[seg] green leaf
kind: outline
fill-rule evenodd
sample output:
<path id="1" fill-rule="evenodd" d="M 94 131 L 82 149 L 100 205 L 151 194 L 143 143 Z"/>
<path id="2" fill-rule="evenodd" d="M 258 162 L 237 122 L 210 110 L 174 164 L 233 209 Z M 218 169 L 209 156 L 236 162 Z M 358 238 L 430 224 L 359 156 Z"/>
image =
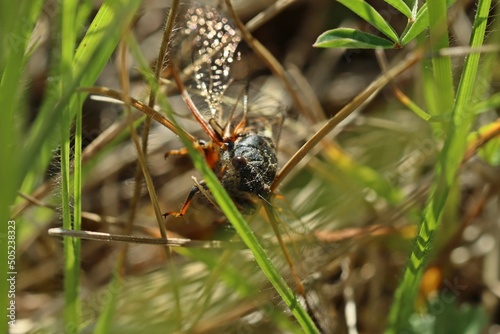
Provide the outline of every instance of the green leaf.
<path id="1" fill-rule="evenodd" d="M 388 49 L 397 47 L 394 43 L 386 39 L 374 35 L 349 28 L 337 28 L 325 32 L 318 37 L 313 47 L 332 48 L 347 48 L 368 49 L 372 49 L 380 47 Z"/>
<path id="2" fill-rule="evenodd" d="M 445 302 L 446 295 L 444 291 L 439 295 L 443 297 L 433 301 L 429 307 L 429 309 L 438 309 L 442 311 L 435 315 L 435 322 L 433 330 L 434 333 L 446 333 L 444 332 L 460 334 L 479 333 L 483 331 L 488 322 L 488 313 L 480 306 L 475 306 L 468 304 L 459 305 L 455 303 L 450 304 Z"/>
<path id="3" fill-rule="evenodd" d="M 403 0 L 385 0 L 385 2 L 386 2 L 410 19 L 412 18 L 412 12 L 411 10 Z"/>
<path id="4" fill-rule="evenodd" d="M 438 312 L 423 314 L 413 314 L 411 321 L 411 333 L 451 333 L 460 334 L 481 333 L 488 322 L 488 316 L 483 308 L 466 304 L 458 306 L 456 302 L 450 302 L 446 293 L 442 291 L 439 298 L 430 302 L 429 307 L 430 310 L 440 310 Z"/>
<path id="5" fill-rule="evenodd" d="M 429 25 L 429 19 L 428 15 L 427 4 L 424 4 L 419 10 L 415 20 L 401 37 L 401 44 L 406 45 L 415 38 L 426 29 Z"/>
<path id="6" fill-rule="evenodd" d="M 360 0 L 340 0 L 338 1 L 351 10 L 376 28 L 390 39 L 395 43 L 399 43 L 399 38 L 397 34 L 394 30 L 384 18 L 370 5 L 364 1 Z"/>
<path id="7" fill-rule="evenodd" d="M 429 26 L 429 20 L 427 4 L 426 2 L 418 11 L 414 22 L 411 22 L 407 28 L 400 38 L 400 42 L 402 46 L 406 45 L 410 42 L 421 33 Z M 456 0 L 447 0 L 446 3 L 447 8 L 451 6 Z"/>

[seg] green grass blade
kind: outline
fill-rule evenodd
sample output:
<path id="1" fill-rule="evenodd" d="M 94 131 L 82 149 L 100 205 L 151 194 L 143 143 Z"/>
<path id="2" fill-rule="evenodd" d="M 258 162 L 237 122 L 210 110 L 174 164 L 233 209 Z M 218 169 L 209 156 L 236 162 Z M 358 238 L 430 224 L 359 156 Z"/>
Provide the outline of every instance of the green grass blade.
<path id="1" fill-rule="evenodd" d="M 123 278 L 117 274 L 118 268 L 121 264 L 115 266 L 112 278 L 106 289 L 107 291 L 108 299 L 101 313 L 95 326 L 94 333 L 97 334 L 102 334 L 109 333 L 111 324 L 113 319 L 118 301 L 119 292 L 122 291 L 123 285 Z"/>
<path id="2" fill-rule="evenodd" d="M 457 97 L 453 112 L 453 123 L 449 131 L 437 169 L 435 179 L 432 186 L 429 199 L 424 210 L 424 217 L 419 227 L 418 235 L 401 283 L 396 292 L 394 301 L 389 316 L 389 326 L 386 333 L 396 333 L 410 328 L 409 322 L 421 280 L 438 225 L 442 216 L 444 205 L 452 188 L 456 183 L 456 176 L 466 148 L 466 138 L 474 119 L 474 114 L 471 110 L 470 106 L 474 90 L 480 55 L 475 53 L 467 56 L 457 93 Z M 481 0 L 478 5 L 470 46 L 477 47 L 482 45 L 487 24 L 487 19 L 492 0 Z"/>
<path id="3" fill-rule="evenodd" d="M 399 43 L 399 38 L 397 34 L 394 30 L 384 18 L 370 5 L 366 2 L 362 0 L 340 0 L 338 1 L 347 7 L 362 18 L 372 25 L 395 43 Z"/>
<path id="4" fill-rule="evenodd" d="M 53 93 L 45 100 L 36 120 L 29 131 L 22 154 L 22 160 L 20 166 L 21 175 L 26 175 L 33 169 L 32 157 L 42 152 L 53 150 L 51 136 L 60 125 L 57 115 L 70 103 L 70 97 L 78 86 L 91 86 L 95 81 L 109 59 L 117 45 L 123 26 L 132 19 L 138 5 L 139 0 L 107 0 L 102 5 L 77 49 L 72 67 L 72 82 L 66 86 L 61 96 Z M 48 164 L 48 160 L 44 164 Z"/>
<path id="5" fill-rule="evenodd" d="M 432 61 L 435 85 L 435 89 L 439 94 L 439 99 L 437 99 L 438 107 L 437 114 L 446 114 L 452 111 L 454 98 L 454 89 L 452 73 L 451 61 L 450 57 L 434 57 Z M 442 49 L 449 47 L 447 12 L 446 2 L 443 0 L 428 2 L 429 26 L 431 51 L 436 54 Z"/>
<path id="6" fill-rule="evenodd" d="M 55 74 L 53 83 L 48 89 L 48 97 L 45 101 L 29 133 L 24 150 L 19 170 L 21 178 L 36 174 L 34 164 L 28 163 L 35 156 L 39 156 L 39 152 L 49 152 L 53 150 L 54 135 L 60 128 L 63 133 L 61 147 L 62 153 L 63 209 L 64 225 L 68 228 L 78 228 L 80 213 L 81 166 L 79 160 L 75 164 L 74 185 L 69 180 L 69 130 L 76 113 L 81 109 L 83 98 L 72 97 L 74 92 L 79 85 L 92 85 L 111 56 L 121 35 L 122 27 L 132 20 L 134 14 L 139 5 L 139 1 L 108 0 L 101 7 L 74 55 L 74 42 L 80 32 L 75 30 L 76 9 L 68 9 L 73 15 L 66 13 L 63 5 L 62 31 L 63 41 L 61 47 L 61 56 L 55 61 L 62 67 L 54 69 L 60 74 Z M 79 248 L 78 242 L 71 238 L 65 238 L 65 288 L 67 305 L 65 309 L 65 315 L 66 327 L 69 332 L 76 332 L 80 323 L 78 302 Z M 74 213 L 78 217 L 72 225 L 69 205 L 70 191 L 71 187 L 74 191 L 76 207 Z M 77 120 L 76 134 L 76 145 L 81 148 L 81 120 Z M 44 168 L 50 159 L 50 155 L 45 153 L 45 159 L 36 159 L 40 162 L 37 168 Z M 77 149 L 76 160 L 80 154 Z"/>
<path id="7" fill-rule="evenodd" d="M 5 116 L 8 122 L 2 124 L 9 127 L 6 134 L 11 133 L 15 118 L 16 112 L 20 112 L 20 95 L 22 92 L 23 81 L 21 80 L 25 65 L 27 60 L 28 42 L 38 16 L 41 10 L 42 1 L 32 2 L 28 1 L 24 1 L 14 9 L 4 9 L 10 12 L 10 15 L 16 14 L 24 18 L 23 22 L 17 21 L 6 32 L 4 39 L 6 43 L 5 47 L 6 55 L 3 57 L 5 62 L 2 69 L 0 85 L 0 104 L 2 107 L 2 112 Z M 17 171 L 18 177 L 14 179 L 17 190 L 23 174 Z M 6 137 L 4 143 L 12 143 L 12 138 Z M 20 128 L 25 124 L 19 124 Z"/>
<path id="8" fill-rule="evenodd" d="M 337 28 L 325 32 L 318 37 L 313 47 L 330 48 L 346 48 L 369 49 L 379 48 L 390 49 L 395 47 L 394 43 L 386 39 L 367 33 L 349 28 Z"/>
<path id="9" fill-rule="evenodd" d="M 76 238 L 64 238 L 64 259 L 65 263 L 64 278 L 65 307 L 64 312 L 65 327 L 68 333 L 77 333 L 80 322 L 79 282 L 80 264 L 80 240 Z M 73 98 L 66 108 L 62 110 L 60 115 L 61 121 L 61 190 L 63 227 L 69 229 L 74 229 L 70 204 L 72 197 L 70 193 L 72 188 L 70 164 L 71 158 L 71 136 L 72 120 L 71 116 L 76 106 Z M 77 10 L 77 5 L 74 1 L 68 0 L 64 0 L 62 4 L 60 12 L 61 34 L 60 47 L 61 53 L 60 58 L 55 57 L 55 61 L 60 63 L 56 75 L 61 78 L 58 90 L 60 95 L 64 89 L 64 86 L 70 84 L 72 80 L 71 74 L 71 67 L 73 59 L 77 33 L 74 26 Z"/>
<path id="10" fill-rule="evenodd" d="M 82 211 L 82 199 L 81 195 L 82 187 L 82 163 L 81 159 L 82 153 L 83 136 L 82 129 L 82 109 L 81 107 L 83 103 L 79 96 L 77 95 L 69 106 L 77 106 L 76 114 L 74 143 L 73 168 L 73 179 L 72 177 L 73 185 L 73 230 L 81 230 L 82 218 L 81 219 Z M 76 259 L 80 259 L 81 253 L 81 240 L 77 238 L 74 241 L 74 251 Z"/>
<path id="11" fill-rule="evenodd" d="M 20 227 L 15 222 L 10 220 L 10 208 L 16 197 L 16 191 L 23 176 L 19 169 L 19 157 L 21 138 L 21 130 L 24 125 L 18 121 L 22 118 L 20 114 L 26 109 L 24 95 L 24 83 L 22 78 L 28 56 L 28 44 L 31 34 L 42 8 L 43 1 L 31 1 L 23 0 L 18 2 L 8 1 L 0 1 L 0 104 L 2 108 L 0 115 L 0 160 L 2 164 L 0 171 L 0 183 L 1 187 L 0 196 L 0 277 L 2 284 L 0 284 L 0 303 L 2 317 L 0 321 L 0 332 L 8 332 L 9 321 L 15 321 L 17 316 L 8 309 L 16 299 L 10 299 L 9 292 L 11 286 L 6 279 L 10 277 L 9 272 L 17 272 L 16 262 L 8 258 L 10 249 L 12 256 L 16 255 L 16 261 L 20 254 L 12 254 L 12 247 L 18 248 L 16 242 L 20 239 L 18 234 Z M 11 325 L 18 324 L 11 322 Z"/>
<path id="12" fill-rule="evenodd" d="M 64 278 L 65 306 L 64 313 L 66 326 L 68 333 L 75 333 L 79 330 L 76 324 L 80 324 L 80 308 L 78 295 L 79 283 L 79 273 L 80 269 L 79 262 L 79 246 L 80 242 L 75 238 L 64 238 L 64 259 L 65 263 L 64 270 Z M 71 121 L 68 116 L 69 112 L 67 110 L 61 114 L 61 183 L 62 217 L 64 228 L 73 229 L 72 216 L 70 206 L 71 197 L 70 194 L 71 189 L 70 180 L 70 137 Z"/>
<path id="13" fill-rule="evenodd" d="M 79 26 L 84 26 L 88 20 L 88 19 L 92 12 L 93 8 L 93 4 L 94 4 L 92 0 L 84 0 L 79 2 L 78 12 L 77 12 L 75 20 L 74 25 Z"/>
<path id="14" fill-rule="evenodd" d="M 470 106 L 473 101 L 473 97 L 476 86 L 476 78 L 478 71 L 481 54 L 477 53 L 473 53 L 467 56 L 463 72 L 458 88 L 458 92 L 454 110 L 453 112 L 454 118 L 454 123 L 459 131 L 457 135 L 459 137 L 464 136 L 468 133 L 473 120 L 473 113 L 470 113 Z M 491 5 L 491 0 L 484 0 L 479 2 L 475 20 L 470 44 L 471 48 L 474 48 L 482 46 L 484 40 L 489 10 Z"/>

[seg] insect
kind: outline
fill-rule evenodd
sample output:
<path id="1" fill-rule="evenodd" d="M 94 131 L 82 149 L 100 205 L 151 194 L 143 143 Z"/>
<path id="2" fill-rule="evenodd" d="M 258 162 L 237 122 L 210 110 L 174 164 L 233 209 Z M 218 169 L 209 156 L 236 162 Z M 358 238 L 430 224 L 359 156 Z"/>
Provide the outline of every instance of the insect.
<path id="1" fill-rule="evenodd" d="M 171 43 L 171 70 L 186 103 L 211 140 L 199 143 L 199 147 L 204 154 L 209 165 L 217 175 L 221 183 L 242 213 L 249 214 L 254 213 L 259 199 L 268 199 L 271 192 L 270 188 L 276 176 L 278 168 L 276 150 L 276 144 L 282 119 L 278 104 L 270 107 L 263 105 L 262 95 L 251 90 L 246 80 L 238 81 L 234 78 L 233 67 L 243 64 L 241 53 L 237 50 L 242 36 L 227 17 L 221 15 L 219 10 L 210 6 L 188 7 L 185 13 L 179 14 L 181 23 L 176 35 Z M 186 63 L 186 58 L 191 60 L 186 64 L 193 67 L 192 79 L 183 84 L 177 73 L 176 66 L 183 67 Z M 190 193 L 180 211 L 166 213 L 165 215 L 181 216 L 185 214 L 194 195 L 200 191 L 198 184 Z M 196 103 L 192 100 L 186 89 L 196 92 Z M 186 154 L 186 149 L 165 154 Z M 200 186 L 206 186 L 201 181 Z"/>

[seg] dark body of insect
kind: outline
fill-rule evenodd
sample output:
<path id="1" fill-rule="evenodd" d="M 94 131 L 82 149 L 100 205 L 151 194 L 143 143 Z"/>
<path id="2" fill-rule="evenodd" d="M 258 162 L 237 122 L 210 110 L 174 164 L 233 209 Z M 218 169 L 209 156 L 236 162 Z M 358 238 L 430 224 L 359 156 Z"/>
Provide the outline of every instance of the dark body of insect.
<path id="1" fill-rule="evenodd" d="M 245 134 L 238 138 L 234 142 L 229 142 L 226 150 L 221 149 L 219 153 L 219 158 L 215 166 L 214 171 L 219 178 L 221 183 L 235 203 L 239 206 L 242 213 L 249 214 L 255 212 L 257 199 L 267 199 L 271 192 L 270 187 L 276 176 L 278 166 L 277 162 L 276 149 L 272 139 L 262 135 L 250 133 Z"/>

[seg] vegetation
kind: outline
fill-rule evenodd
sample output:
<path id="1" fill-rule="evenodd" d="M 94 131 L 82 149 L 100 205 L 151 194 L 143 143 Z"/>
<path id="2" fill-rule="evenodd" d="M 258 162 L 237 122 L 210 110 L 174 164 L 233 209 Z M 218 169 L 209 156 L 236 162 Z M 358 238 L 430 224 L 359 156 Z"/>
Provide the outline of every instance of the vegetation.
<path id="1" fill-rule="evenodd" d="M 9 224 L 16 227 L 16 267 L 2 260 L 0 280 L 16 276 L 16 323 L 11 332 L 165 332 L 252 332 L 477 333 L 498 327 L 499 294 L 498 289 L 498 227 L 499 104 L 499 42 L 498 1 L 482 0 L 475 2 L 390 0 L 382 4 L 357 0 L 296 2 L 284 7 L 236 9 L 247 27 L 240 26 L 249 51 L 242 47 L 254 89 L 269 95 L 268 110 L 278 100 L 285 117 L 278 144 L 281 171 L 273 186 L 273 197 L 253 216 L 243 216 L 226 192 L 190 137 L 208 139 L 181 99 L 165 65 L 172 61 L 171 37 L 178 30 L 167 9 L 155 10 L 137 0 L 106 0 L 96 8 L 92 1 L 62 0 L 54 7 L 39 0 L 0 4 L 0 126 L 1 190 L 2 254 L 8 254 Z M 61 239 L 46 233 L 57 226 L 66 230 L 103 231 L 102 238 L 131 235 L 135 244 L 80 240 L 85 233 Z M 186 216 L 162 218 L 162 213 L 179 208 L 192 185 L 203 179 L 210 191 L 196 196 Z M 11 285 L 0 285 L 0 301 L 7 313 L 2 329 L 8 329 Z M 167 237 L 188 247 L 165 247 L 143 244 Z M 164 152 L 186 147 L 189 154 L 165 157 Z M 181 2 L 180 11 L 193 4 Z M 289 255 L 278 244 L 281 237 Z"/>

